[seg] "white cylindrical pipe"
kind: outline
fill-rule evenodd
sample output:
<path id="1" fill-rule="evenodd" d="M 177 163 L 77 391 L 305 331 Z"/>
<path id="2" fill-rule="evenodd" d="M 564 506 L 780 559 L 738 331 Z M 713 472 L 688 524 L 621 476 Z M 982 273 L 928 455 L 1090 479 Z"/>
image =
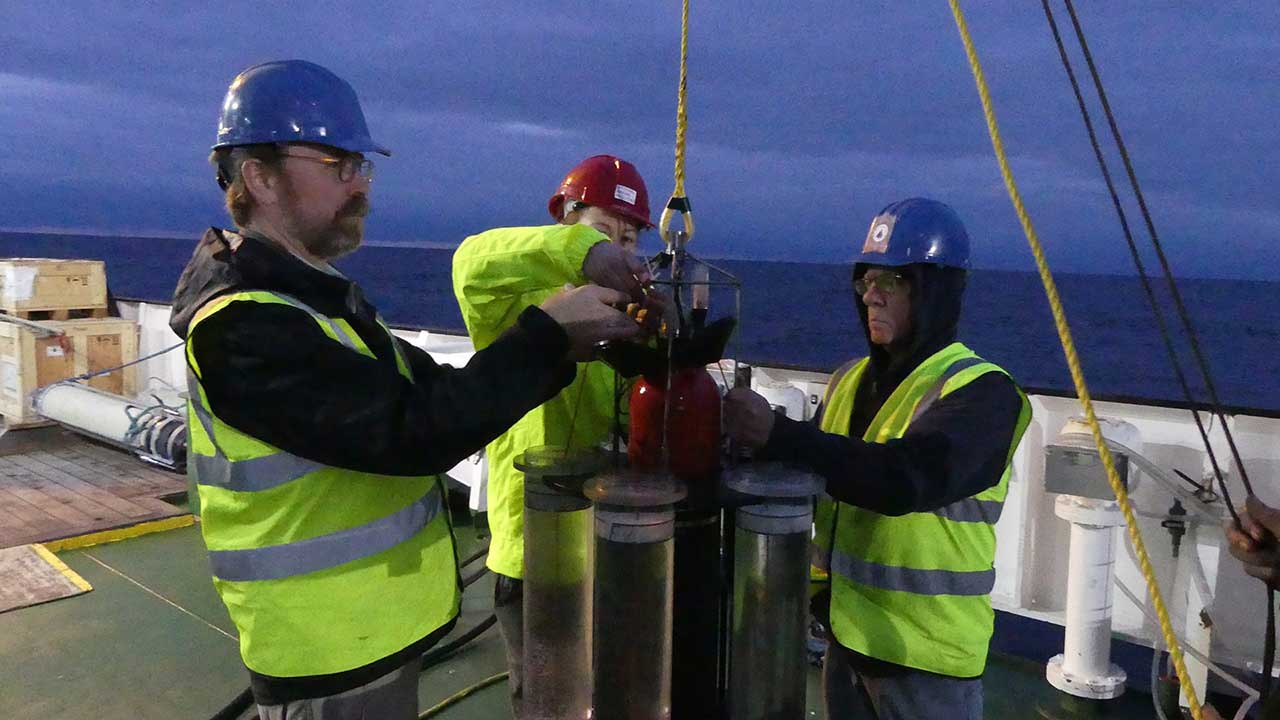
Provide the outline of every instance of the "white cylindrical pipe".
<path id="1" fill-rule="evenodd" d="M 1070 551 L 1066 606 L 1066 631 L 1064 649 L 1064 670 L 1077 675 L 1094 676 L 1107 674 L 1110 663 L 1110 652 L 1112 609 L 1112 582 L 1114 563 L 1114 528 L 1073 523 L 1070 532 Z"/>
<path id="2" fill-rule="evenodd" d="M 134 421 L 129 414 L 139 412 L 141 407 L 128 399 L 118 396 L 78 383 L 59 383 L 40 389 L 33 399 L 33 406 L 37 413 L 54 421 L 82 429 L 92 434 L 122 445 L 131 445 L 128 435 Z"/>
<path id="3" fill-rule="evenodd" d="M 1093 699 L 1111 699 L 1123 694 L 1126 678 L 1125 672 L 1110 662 L 1112 595 L 1116 528 L 1125 523 L 1116 501 L 1060 494 L 1055 504 L 1055 514 L 1071 523 L 1068 570 L 1065 637 L 1064 652 L 1050 659 L 1046 667 L 1046 678 L 1056 688 L 1072 695 Z"/>
<path id="4" fill-rule="evenodd" d="M 32 406 L 37 413 L 68 428 L 132 451 L 145 460 L 172 469 L 181 469 L 186 459 L 186 438 L 185 419 L 173 408 L 156 403 L 149 406 L 76 382 L 59 382 L 37 390 L 32 397 Z"/>

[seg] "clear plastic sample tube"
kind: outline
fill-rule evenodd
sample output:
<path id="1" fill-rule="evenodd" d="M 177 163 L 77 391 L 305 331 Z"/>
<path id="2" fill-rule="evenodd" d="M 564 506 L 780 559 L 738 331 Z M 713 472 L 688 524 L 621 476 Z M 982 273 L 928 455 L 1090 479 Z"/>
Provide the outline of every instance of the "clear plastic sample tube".
<path id="1" fill-rule="evenodd" d="M 562 448 L 540 448 L 527 451 L 515 465 L 525 473 L 524 516 L 524 577 L 523 600 L 524 681 L 523 692 L 525 717 L 531 720 L 586 720 L 592 717 L 591 693 L 592 689 L 592 505 L 577 490 L 593 470 L 582 458 L 566 457 Z"/>
<path id="2" fill-rule="evenodd" d="M 606 720 L 664 720 L 671 716 L 672 606 L 675 513 L 672 504 L 684 496 L 683 486 L 665 476 L 624 471 L 599 477 L 585 491 L 595 502 L 596 570 L 594 660 L 595 684 L 594 696 L 595 718 Z"/>
<path id="3" fill-rule="evenodd" d="M 747 465 L 731 470 L 726 485 L 746 497 L 735 513 L 727 706 L 730 720 L 803 720 L 806 712 L 806 653 L 809 574 L 809 552 L 813 515 L 812 496 L 823 487 L 821 479 L 809 473 L 777 464 Z"/>

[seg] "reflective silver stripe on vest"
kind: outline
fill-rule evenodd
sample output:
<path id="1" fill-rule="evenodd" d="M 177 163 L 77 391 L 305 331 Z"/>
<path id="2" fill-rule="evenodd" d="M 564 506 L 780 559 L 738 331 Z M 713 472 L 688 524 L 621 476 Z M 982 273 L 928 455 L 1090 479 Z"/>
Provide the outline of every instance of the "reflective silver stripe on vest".
<path id="1" fill-rule="evenodd" d="M 340 343 L 349 349 L 360 352 L 358 345 L 334 320 L 320 313 L 299 300 L 289 295 L 272 292 L 270 294 L 284 301 L 288 304 L 304 311 L 311 315 L 316 321 L 326 325 L 330 328 Z"/>
<path id="2" fill-rule="evenodd" d="M 984 523 L 994 525 L 1001 515 L 1003 503 L 999 501 L 977 500 L 971 497 L 960 500 L 928 512 L 952 521 Z M 918 419 L 940 398 L 945 385 L 954 376 L 967 369 L 986 362 L 981 357 L 971 357 L 958 360 L 950 365 L 917 404 L 912 416 L 912 423 Z"/>
<path id="3" fill-rule="evenodd" d="M 215 450 L 214 456 L 191 453 L 188 458 L 189 465 L 194 471 L 197 484 L 216 487 L 239 492 L 251 492 L 271 489 L 329 467 L 325 464 L 309 460 L 281 451 L 255 458 L 232 461 L 222 452 L 215 439 L 212 416 L 201 403 L 193 374 L 188 370 L 189 394 L 192 409 L 205 431 Z"/>
<path id="4" fill-rule="evenodd" d="M 851 581 L 876 588 L 931 596 L 942 595 L 977 596 L 989 594 L 994 586 L 995 569 L 968 572 L 933 569 L 915 569 L 884 565 L 855 558 L 836 550 L 831 558 L 833 572 Z"/>
<path id="5" fill-rule="evenodd" d="M 380 553 L 412 538 L 434 520 L 442 510 L 442 499 L 436 483 L 430 491 L 410 505 L 392 514 L 357 527 L 291 543 L 251 549 L 209 551 L 212 574 L 220 580 L 236 582 L 275 580 L 324 570 Z"/>
<path id="6" fill-rule="evenodd" d="M 935 383 L 918 402 L 912 415 L 911 422 L 916 421 L 940 398 L 945 385 L 951 378 L 964 370 L 986 362 L 980 357 L 969 357 L 955 361 L 941 374 Z"/>
<path id="7" fill-rule="evenodd" d="M 972 497 L 963 499 L 937 509 L 930 511 L 930 513 L 956 522 L 965 522 L 984 523 L 994 525 L 1000 518 L 1003 506 L 1003 501 L 985 500 L 978 500 Z"/>
<path id="8" fill-rule="evenodd" d="M 252 492 L 268 490 L 298 479 L 317 471 L 326 469 L 330 466 L 286 453 L 281 452 L 261 457 L 231 462 L 223 456 L 208 456 L 192 454 L 188 461 L 194 461 L 197 483 L 238 492 Z"/>

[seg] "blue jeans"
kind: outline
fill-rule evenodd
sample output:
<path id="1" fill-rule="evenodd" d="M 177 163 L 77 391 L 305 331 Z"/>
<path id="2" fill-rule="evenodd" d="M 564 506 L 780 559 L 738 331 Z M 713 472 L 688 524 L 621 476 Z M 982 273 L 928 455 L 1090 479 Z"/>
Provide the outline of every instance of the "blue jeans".
<path id="1" fill-rule="evenodd" d="M 926 672 L 911 670 L 890 677 L 872 678 L 858 674 L 850 664 L 849 651 L 833 639 L 829 643 L 823 666 L 823 683 L 824 705 L 827 720 L 930 720 L 937 718 L 948 720 L 981 720 L 983 716 L 983 695 L 981 679 L 950 678 Z"/>

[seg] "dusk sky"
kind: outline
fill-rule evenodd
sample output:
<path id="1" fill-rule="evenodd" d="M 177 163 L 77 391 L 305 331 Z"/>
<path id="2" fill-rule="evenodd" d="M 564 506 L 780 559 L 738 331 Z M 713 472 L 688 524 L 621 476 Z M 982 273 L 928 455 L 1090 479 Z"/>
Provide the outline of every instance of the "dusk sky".
<path id="1" fill-rule="evenodd" d="M 6 2 L 0 34 L 0 228 L 188 237 L 227 221 L 207 158 L 226 86 L 242 67 L 270 59 L 303 58 L 322 64 L 350 81 L 359 93 L 374 137 L 395 152 L 377 161 L 369 241 L 455 244 L 488 226 L 544 224 L 546 199 L 569 168 L 586 155 L 611 151 L 637 164 L 658 207 L 671 193 L 680 25 L 678 1 L 466 3 Z M 699 226 L 692 250 L 706 255 L 831 262 L 848 260 L 875 212 L 890 200 L 929 195 L 954 205 L 970 229 L 976 267 L 1029 270 L 1032 260 L 999 176 L 962 46 L 946 2 L 693 2 L 691 15 L 687 187 Z M 1280 4 L 1275 2 L 1139 3 L 1079 0 L 1078 10 L 1172 263 L 1179 275 L 1276 279 L 1280 269 Z M 992 0 L 965 4 L 1018 182 L 1056 271 L 1130 273 L 1133 267 L 1039 3 Z M 1071 37 L 1065 9 L 1055 3 L 1062 29 Z M 651 233 L 642 245 L 655 252 L 660 241 Z M 1143 226 L 1132 201 L 1131 225 Z"/>

